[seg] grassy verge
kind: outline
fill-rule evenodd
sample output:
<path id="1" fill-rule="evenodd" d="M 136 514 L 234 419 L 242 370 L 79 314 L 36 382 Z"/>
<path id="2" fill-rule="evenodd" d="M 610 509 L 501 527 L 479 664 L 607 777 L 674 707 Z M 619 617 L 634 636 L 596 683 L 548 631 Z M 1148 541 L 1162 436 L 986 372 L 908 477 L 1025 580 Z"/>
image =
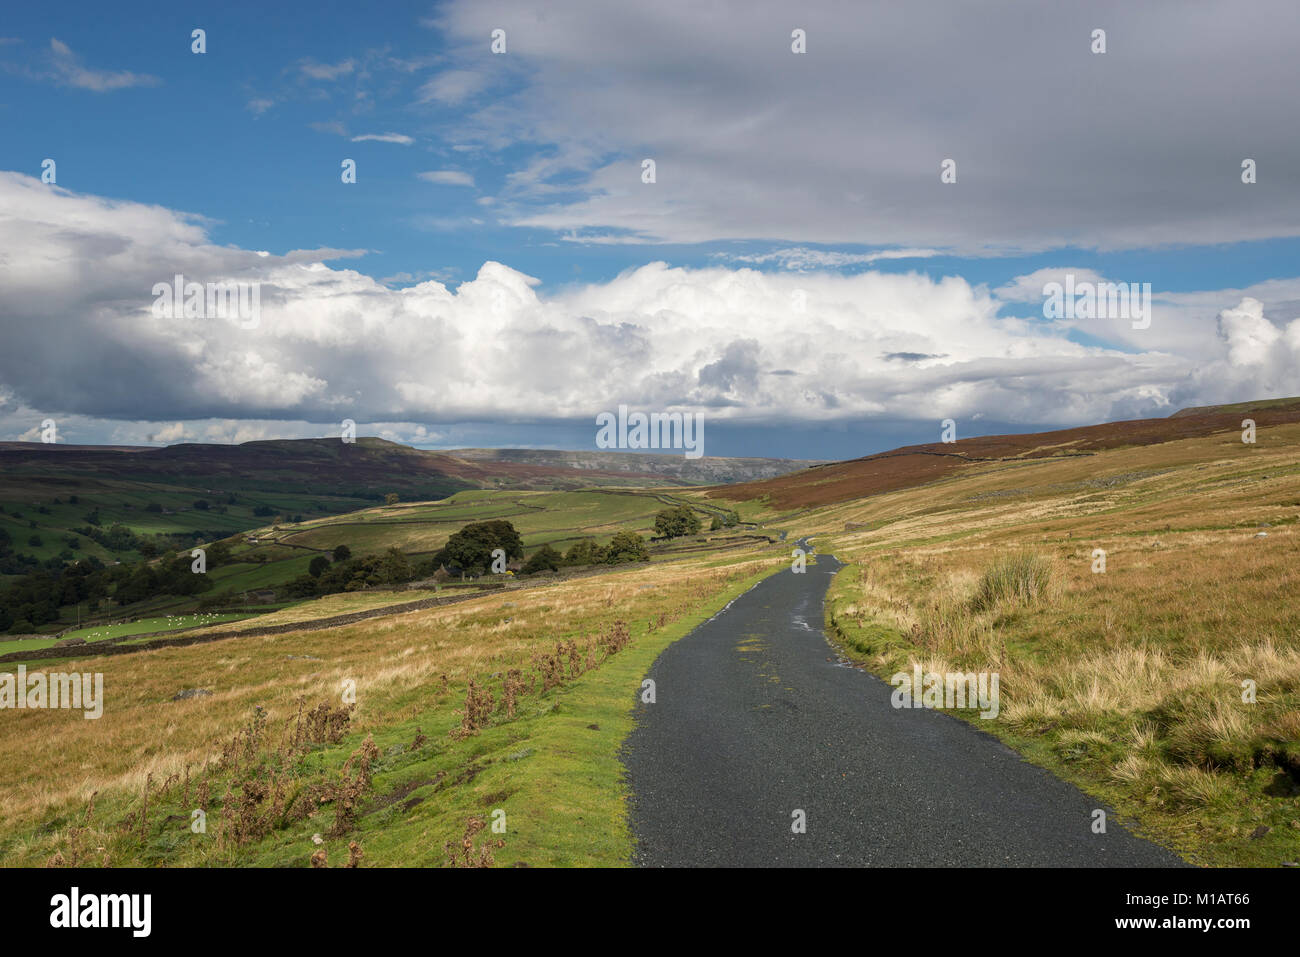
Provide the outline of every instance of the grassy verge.
<path id="1" fill-rule="evenodd" d="M 938 554 L 889 553 L 844 566 L 827 595 L 827 626 L 847 655 L 884 678 L 919 663 L 925 672 L 997 671 L 1001 678 L 1001 714 L 994 720 L 981 720 L 973 710 L 956 714 L 996 736 L 1028 758 L 1112 806 L 1144 835 L 1177 851 L 1192 863 L 1223 866 L 1277 866 L 1300 857 L 1300 654 L 1268 638 L 1287 626 L 1288 610 L 1272 606 L 1275 622 L 1243 593 L 1248 579 L 1262 569 L 1237 557 L 1239 613 L 1253 617 L 1251 628 L 1220 635 L 1225 607 L 1210 615 L 1215 597 L 1193 604 L 1196 585 L 1179 582 L 1175 569 L 1207 581 L 1205 565 L 1186 567 L 1187 552 L 1139 575 L 1136 571 L 1107 580 L 1073 564 L 980 548 L 975 557 L 954 550 Z M 1241 681 L 1256 682 L 1257 702 L 1243 703 Z M 1166 588 L 1182 599 L 1166 606 L 1151 593 Z M 1286 580 L 1282 568 L 1270 568 L 1265 582 Z"/>
<path id="2" fill-rule="evenodd" d="M 470 838 L 470 860 L 501 865 L 620 865 L 631 852 L 619 747 L 631 728 L 631 711 L 641 677 L 661 650 L 784 562 L 753 551 L 709 568 L 697 561 L 654 566 L 323 631 L 270 636 L 60 665 L 65 670 L 103 670 L 108 701 L 103 719 L 90 722 L 65 712 L 25 712 L 0 731 L 0 757 L 17 772 L 0 804 L 0 858 L 7 864 L 306 866 L 316 854 L 332 867 L 346 862 L 355 843 L 365 865 L 424 866 L 448 863 L 474 820 L 490 826 Z M 356 707 L 338 705 L 338 681 L 350 676 L 356 686 Z M 177 687 L 203 688 L 213 693 L 188 700 L 170 700 Z M 195 809 L 205 813 L 205 833 L 190 830 Z M 490 831 L 496 810 L 504 814 L 504 834 Z"/>
<path id="3" fill-rule="evenodd" d="M 432 800 L 423 814 L 416 814 L 395 803 L 362 824 L 358 839 L 376 864 L 432 864 L 446 857 L 440 840 L 459 836 L 471 815 L 490 823 L 494 810 L 505 813 L 505 847 L 494 851 L 495 863 L 516 866 L 625 866 L 630 860 L 633 839 L 627 823 L 625 772 L 618 752 L 633 727 L 633 704 L 644 674 L 662 651 L 777 568 L 773 568 L 739 579 L 675 622 L 658 631 L 637 635 L 629 647 L 570 685 L 549 693 L 516 719 L 483 730 L 466 754 L 443 753 L 427 759 L 416 758 L 376 780 L 379 790 L 405 794 L 413 782 L 461 780 L 462 789 L 452 800 Z M 406 795 L 403 800 L 447 793 L 430 783 Z"/>

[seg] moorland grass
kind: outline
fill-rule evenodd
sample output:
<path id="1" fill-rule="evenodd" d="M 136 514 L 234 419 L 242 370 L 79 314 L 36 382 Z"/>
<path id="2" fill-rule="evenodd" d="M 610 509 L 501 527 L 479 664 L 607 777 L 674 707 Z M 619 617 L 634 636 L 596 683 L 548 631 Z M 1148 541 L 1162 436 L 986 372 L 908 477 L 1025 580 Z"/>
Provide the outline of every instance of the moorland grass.
<path id="1" fill-rule="evenodd" d="M 318 850 L 331 865 L 343 862 L 356 841 L 368 866 L 445 864 L 470 822 L 502 809 L 508 819 L 505 835 L 480 834 L 476 855 L 490 839 L 507 843 L 491 851 L 497 864 L 622 864 L 631 855 L 619 747 L 628 732 L 641 676 L 661 650 L 763 576 L 785 566 L 782 556 L 751 552 L 705 569 L 688 562 L 665 563 L 322 631 L 240 639 L 126 656 L 60 663 L 66 670 L 102 670 L 109 704 L 99 722 L 66 713 L 24 712 L 0 728 L 0 756 L 14 772 L 0 801 L 0 856 L 6 864 L 157 865 L 307 865 Z M 337 739 L 299 734 L 303 710 L 343 708 L 338 689 L 345 678 L 356 684 L 356 704 Z M 628 643 L 612 654 L 600 642 L 624 621 Z M 195 806 L 206 810 L 208 831 L 193 835 L 189 822 Z M 181 687 L 211 690 L 208 696 L 171 701 Z M 556 658 L 563 658 L 562 678 L 550 686 Z M 471 733 L 462 733 L 467 712 L 479 716 Z M 528 681 L 529 689 L 508 691 L 506 682 Z"/>
<path id="2" fill-rule="evenodd" d="M 1257 448 L 1215 437 L 1103 452 L 1084 461 L 1051 462 L 1013 473 L 977 467 L 942 483 L 868 499 L 838 510 L 834 520 L 873 523 L 868 531 L 829 530 L 821 549 L 849 562 L 834 582 L 827 606 L 828 625 L 846 652 L 885 677 L 918 661 L 928 670 L 997 670 L 1002 678 L 999 718 L 974 723 L 1135 820 L 1142 832 L 1201 864 L 1267 866 L 1300 860 L 1300 601 L 1300 540 L 1295 521 L 1300 512 L 1300 428 L 1286 426 L 1261 430 Z M 810 512 L 804 519 L 814 525 L 830 521 Z M 1251 681 L 1255 701 L 1242 700 Z"/>

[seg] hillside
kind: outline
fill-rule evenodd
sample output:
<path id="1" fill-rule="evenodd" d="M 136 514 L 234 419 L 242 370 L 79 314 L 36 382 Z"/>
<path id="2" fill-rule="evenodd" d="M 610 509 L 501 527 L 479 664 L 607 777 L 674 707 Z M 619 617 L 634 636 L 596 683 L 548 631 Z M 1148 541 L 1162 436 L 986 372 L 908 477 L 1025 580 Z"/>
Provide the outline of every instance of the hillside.
<path id="1" fill-rule="evenodd" d="M 476 462 L 525 464 L 557 469 L 574 469 L 599 473 L 653 474 L 670 484 L 689 485 L 709 485 L 756 481 L 775 477 L 825 463 L 821 461 L 773 458 L 711 457 L 688 459 L 680 454 L 664 454 L 597 451 L 565 451 L 522 449 L 457 449 L 447 453 L 460 459 Z"/>
<path id="2" fill-rule="evenodd" d="M 1130 420 L 1048 432 L 963 438 L 953 443 L 939 442 L 910 446 L 843 462 L 818 466 L 763 481 L 740 483 L 709 491 L 712 497 L 738 502 L 759 498 L 778 509 L 815 507 L 927 484 L 948 477 L 976 463 L 1029 461 L 1094 455 L 1104 450 L 1149 445 L 1240 430 L 1243 414 L 1250 412 L 1258 428 L 1300 421 L 1300 398 L 1183 410 L 1167 418 Z"/>
<path id="3" fill-rule="evenodd" d="M 269 518 L 293 523 L 375 505 L 395 493 L 402 502 L 440 500 L 466 490 L 577 490 L 594 487 L 651 487 L 682 483 L 664 456 L 640 456 L 635 453 L 599 453 L 597 462 L 584 459 L 582 453 L 526 453 L 536 461 L 517 461 L 514 452 L 497 461 L 480 451 L 476 458 L 416 449 L 376 438 L 359 438 L 354 444 L 332 439 L 257 441 L 237 445 L 183 444 L 162 448 L 71 446 L 36 443 L 0 443 L 0 529 L 13 541 L 15 553 L 40 561 L 91 556 L 108 561 L 139 557 L 139 542 L 119 542 L 114 548 L 78 530 L 118 526 L 136 536 L 181 536 L 185 542 L 213 539 L 270 524 Z M 778 473 L 799 463 L 768 464 L 763 460 L 707 460 L 709 471 L 699 473 L 700 485 Z M 0 574 L 12 574 L 20 569 L 5 565 Z"/>
<path id="4" fill-rule="evenodd" d="M 379 555 L 396 548 L 415 562 L 429 557 L 466 523 L 488 519 L 506 519 L 518 530 L 527 553 L 545 545 L 565 552 L 577 542 L 588 540 L 604 546 L 620 530 L 653 537 L 655 514 L 680 502 L 664 490 L 589 488 L 572 491 L 468 490 L 437 501 L 361 507 L 334 516 L 311 512 L 317 502 L 302 503 L 306 515 L 249 516 L 242 534 L 208 533 L 185 545 L 200 544 L 209 552 L 205 581 L 212 586 L 197 594 L 161 592 L 120 604 L 109 602 L 63 603 L 55 616 L 32 617 L 30 611 L 13 613 L 7 622 L 0 607 L 0 623 L 26 643 L 18 648 L 0 637 L 0 654 L 51 648 L 59 635 L 94 640 L 192 627 L 197 616 L 225 613 L 259 615 L 303 600 L 285 587 L 306 573 L 314 557 L 329 558 L 340 545 L 358 556 Z M 43 533 L 45 545 L 67 549 L 69 540 L 76 542 L 74 558 L 102 552 L 130 562 L 142 547 L 158 542 L 175 549 L 177 539 L 137 539 L 112 552 L 84 535 L 85 529 L 65 537 Z M 199 510 L 191 506 L 173 514 L 146 511 L 137 504 L 120 513 L 126 523 L 148 519 L 201 521 L 193 516 L 215 514 L 224 521 L 241 521 L 231 513 L 246 514 L 251 500 L 235 496 L 237 504 Z M 47 521 L 84 514 L 91 506 L 81 498 L 75 505 L 64 501 L 28 513 Z M 10 513 L 0 516 L 0 528 L 13 529 L 9 537 L 23 553 L 33 549 L 23 544 L 23 522 Z M 706 524 L 727 510 L 699 501 L 694 506 Z M 102 523 L 128 503 L 94 506 Z M 752 537 L 752 530 L 736 529 L 739 538 Z M 0 547 L 0 557 L 14 554 Z"/>
<path id="5" fill-rule="evenodd" d="M 649 473 L 581 471 L 555 465 L 503 462 L 485 465 L 440 452 L 419 450 L 377 438 L 360 438 L 353 444 L 334 439 L 254 441 L 235 445 L 185 443 L 158 449 L 47 445 L 40 443 L 0 443 L 0 468 L 4 475 L 0 496 L 7 497 L 35 479 L 48 489 L 78 490 L 78 486 L 112 481 L 171 483 L 214 490 L 283 491 L 298 488 L 324 494 L 382 498 L 387 492 L 405 493 L 402 498 L 435 499 L 464 489 L 488 487 L 550 488 L 612 483 L 643 484 L 653 478 Z"/>
<path id="6" fill-rule="evenodd" d="M 1236 414 L 1269 410 L 1278 411 L 1300 409 L 1300 397 L 1285 397 L 1281 398 L 1199 407 L 1190 407 L 1173 413 L 1172 418 L 1195 416 L 1202 416 L 1216 414 Z"/>
<path id="7" fill-rule="evenodd" d="M 635 453 L 600 453 L 593 462 L 576 453 L 537 453 L 531 462 L 415 449 L 376 438 L 360 438 L 353 444 L 334 439 L 258 441 L 237 445 L 183 444 L 162 448 L 70 446 L 35 443 L 0 443 L 0 633 L 51 636 L 92 620 L 90 634 L 119 628 L 123 617 L 154 620 L 203 612 L 232 601 L 244 612 L 251 593 L 257 611 L 266 611 L 267 595 L 305 573 L 312 558 L 344 543 L 364 555 L 396 547 L 416 556 L 438 549 L 459 526 L 478 517 L 517 516 L 530 548 L 548 542 L 563 548 L 580 538 L 607 539 L 625 525 L 647 532 L 663 502 L 657 497 L 629 498 L 631 490 L 682 484 L 665 456 L 643 457 Z M 130 602 L 110 604 L 55 584 L 64 571 L 84 561 L 89 568 L 125 568 L 220 541 L 203 596 L 143 579 Z M 705 460 L 709 481 L 774 474 L 798 463 L 766 463 L 762 460 Z M 408 503 L 446 503 L 459 493 L 499 493 L 504 499 L 420 510 Z M 529 493 L 573 494 L 574 498 L 549 500 L 547 506 L 519 503 Z M 394 515 L 375 507 L 395 497 L 403 507 Z M 238 534 L 250 532 L 260 541 L 251 546 Z M 337 528 L 321 527 L 327 516 L 340 520 Z M 607 496 L 583 495 L 593 489 L 610 489 Z M 701 506 L 706 518 L 725 509 Z"/>

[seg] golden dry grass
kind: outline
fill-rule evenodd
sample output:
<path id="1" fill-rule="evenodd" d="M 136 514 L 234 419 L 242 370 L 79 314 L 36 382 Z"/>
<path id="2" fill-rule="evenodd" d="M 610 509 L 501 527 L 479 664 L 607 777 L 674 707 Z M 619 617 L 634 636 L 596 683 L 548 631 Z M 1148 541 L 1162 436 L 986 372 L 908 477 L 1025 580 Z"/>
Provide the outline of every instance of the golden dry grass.
<path id="1" fill-rule="evenodd" d="M 1206 859 L 1221 862 L 1270 849 L 1274 858 L 1300 855 L 1300 765 L 1300 429 L 1291 425 L 1261 430 L 1256 447 L 1218 436 L 1030 465 L 971 466 L 961 477 L 801 516 L 824 531 L 819 547 L 855 564 L 838 581 L 831 610 L 851 650 L 881 672 L 921 661 L 935 671 L 982 669 L 1000 671 L 1002 703 L 998 729 L 1056 769 L 1069 768 L 1079 782 L 1119 796 Z M 982 602 L 977 598 L 991 571 L 1029 551 L 1053 569 L 1051 593 L 1026 602 Z M 1275 827 L 1273 837 L 1241 850 L 1249 820 Z M 1258 700 L 1244 704 L 1242 681 L 1254 681 Z M 1105 572 L 1094 572 L 1096 548 L 1105 551 Z M 1208 808 L 1221 816 L 1213 822 L 1196 820 Z"/>
<path id="2" fill-rule="evenodd" d="M 0 761 L 7 770 L 0 798 L 0 833 L 12 839 L 53 818 L 76 819 L 93 791 L 101 794 L 100 802 L 125 801 L 141 790 L 150 774 L 155 784 L 214 758 L 258 706 L 268 711 L 273 729 L 294 718 L 298 700 L 338 702 L 343 680 L 355 681 L 357 708 L 350 728 L 360 733 L 434 710 L 460 707 L 468 679 L 525 666 L 535 653 L 552 650 L 557 641 L 599 633 L 617 619 L 640 623 L 642 634 L 649 620 L 679 616 L 730 584 L 782 559 L 781 554 L 750 551 L 711 568 L 697 562 L 668 562 L 501 595 L 324 630 L 227 639 L 209 644 L 62 662 L 46 670 L 103 672 L 106 703 L 102 718 L 86 721 L 78 711 L 9 711 L 0 727 Z M 184 688 L 209 688 L 211 696 L 173 702 L 173 695 Z M 21 858 L 25 838 L 10 847 Z"/>

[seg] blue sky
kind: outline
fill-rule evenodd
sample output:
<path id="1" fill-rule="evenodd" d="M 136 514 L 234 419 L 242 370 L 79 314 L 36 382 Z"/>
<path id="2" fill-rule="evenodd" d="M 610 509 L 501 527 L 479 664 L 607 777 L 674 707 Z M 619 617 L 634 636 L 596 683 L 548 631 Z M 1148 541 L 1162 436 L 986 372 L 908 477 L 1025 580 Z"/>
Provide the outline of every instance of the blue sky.
<path id="1" fill-rule="evenodd" d="M 711 453 L 844 457 L 930 436 L 949 414 L 973 433 L 1169 413 L 1181 404 L 1254 398 L 1253 390 L 1292 392 L 1300 183 L 1293 112 L 1295 29 L 1283 3 L 1201 8 L 1198 20 L 1165 3 L 1040 11 L 1031 18 L 1011 3 L 908 5 L 667 3 L 652 8 L 576 2 L 545 8 L 488 0 L 477 3 L 312 4 L 312 13 L 255 3 L 13 6 L 0 28 L 0 170 L 10 173 L 0 264 L 0 318 L 11 343 L 54 328 L 64 345 L 0 368 L 0 430 L 30 440 L 35 420 L 60 419 L 67 441 L 159 442 L 325 434 L 350 409 L 364 431 L 430 446 L 495 444 L 591 447 L 592 415 L 620 404 L 709 412 Z M 269 326 L 249 335 L 136 328 L 123 340 L 119 312 L 140 308 L 115 282 L 138 268 L 142 290 L 181 267 L 249 276 L 261 251 L 273 291 Z M 1050 323 L 1042 317 L 1042 284 L 1062 273 L 1153 286 L 1156 323 L 1141 335 L 1121 323 Z M 78 319 L 70 318 L 56 276 L 32 265 L 57 261 L 76 266 Z M 296 382 L 249 397 L 230 383 L 242 373 Z M 97 279 L 94 249 L 139 250 Z M 87 387 L 84 374 L 108 367 L 135 386 Z M 812 316 L 780 316 L 793 289 L 811 295 Z M 459 358 L 498 355 L 499 370 L 443 366 Z M 57 183 L 34 192 L 45 157 L 57 160 Z M 350 304 L 312 326 L 313 303 Z M 956 158 L 957 183 L 940 183 L 940 161 Z M 1259 163 L 1257 183 L 1240 182 L 1243 158 Z M 313 261 L 329 272 L 303 281 L 293 270 Z M 793 27 L 807 30 L 807 53 L 791 52 Z M 1105 25 L 1108 50 L 1090 50 L 1092 30 Z M 206 30 L 207 53 L 190 52 L 194 28 Z M 356 160 L 356 183 L 340 182 L 342 160 Z M 419 339 L 435 316 L 442 346 Z M 49 380 L 76 372 L 83 381 L 55 390 Z M 490 34 L 504 29 L 507 52 L 492 53 Z M 640 178 L 645 157 L 657 162 L 656 183 Z M 1209 56 L 1235 69 L 1206 71 Z M 541 322 L 550 345 L 529 339 Z M 421 296 L 384 297 L 412 286 Z"/>

